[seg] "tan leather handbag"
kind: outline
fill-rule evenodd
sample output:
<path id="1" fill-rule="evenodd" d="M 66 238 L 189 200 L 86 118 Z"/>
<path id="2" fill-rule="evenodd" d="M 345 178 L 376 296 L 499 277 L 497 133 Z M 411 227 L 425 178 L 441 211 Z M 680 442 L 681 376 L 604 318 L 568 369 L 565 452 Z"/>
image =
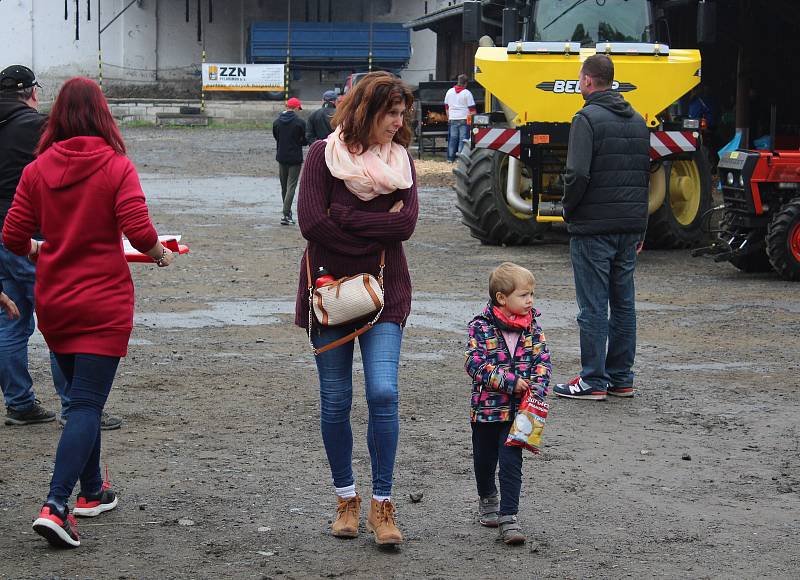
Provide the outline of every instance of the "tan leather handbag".
<path id="1" fill-rule="evenodd" d="M 308 327 L 309 343 L 315 355 L 325 352 L 353 340 L 374 326 L 383 311 L 384 304 L 383 275 L 385 264 L 385 252 L 381 252 L 379 273 L 377 278 L 371 274 L 365 273 L 341 278 L 325 286 L 314 288 L 311 275 L 310 256 L 307 248 L 305 255 L 309 297 L 309 320 Z M 313 317 L 321 325 L 327 327 L 339 326 L 374 315 L 370 322 L 353 332 L 319 349 L 314 346 L 311 337 Z"/>

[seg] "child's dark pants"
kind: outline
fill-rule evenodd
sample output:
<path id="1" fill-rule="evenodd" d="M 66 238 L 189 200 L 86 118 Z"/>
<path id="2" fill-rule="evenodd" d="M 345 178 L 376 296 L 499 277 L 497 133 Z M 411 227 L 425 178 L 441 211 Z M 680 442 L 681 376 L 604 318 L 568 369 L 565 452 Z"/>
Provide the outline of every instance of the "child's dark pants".
<path id="1" fill-rule="evenodd" d="M 479 496 L 483 498 L 497 494 L 497 487 L 495 481 L 495 473 L 499 462 L 500 502 L 499 515 L 516 515 L 518 511 L 519 499 L 521 487 L 522 448 L 517 446 L 511 447 L 505 446 L 505 442 L 512 425 L 511 421 L 500 422 L 472 423 L 472 433 L 474 468 Z"/>

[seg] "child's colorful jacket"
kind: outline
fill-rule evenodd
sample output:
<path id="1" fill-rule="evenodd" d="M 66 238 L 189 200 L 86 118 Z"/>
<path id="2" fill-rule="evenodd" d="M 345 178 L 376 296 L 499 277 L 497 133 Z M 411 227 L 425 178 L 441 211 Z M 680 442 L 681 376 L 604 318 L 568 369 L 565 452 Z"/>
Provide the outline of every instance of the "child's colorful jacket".
<path id="1" fill-rule="evenodd" d="M 522 331 L 512 358 L 502 333 L 497 326 L 490 302 L 481 314 L 477 315 L 469 325 L 469 340 L 466 353 L 465 369 L 473 380 L 471 402 L 471 422 L 498 422 L 514 420 L 512 414 L 520 400 L 517 396 L 513 410 L 511 406 L 512 393 L 518 378 L 526 379 L 542 398 L 547 394 L 551 372 L 550 356 L 542 329 L 537 320 L 541 313 L 534 309 L 534 317 L 530 328 Z"/>

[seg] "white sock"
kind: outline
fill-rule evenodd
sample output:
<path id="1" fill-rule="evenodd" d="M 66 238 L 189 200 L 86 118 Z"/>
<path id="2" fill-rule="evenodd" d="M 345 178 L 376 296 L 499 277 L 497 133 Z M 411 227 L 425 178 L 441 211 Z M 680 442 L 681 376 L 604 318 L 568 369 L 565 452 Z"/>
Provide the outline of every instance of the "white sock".
<path id="1" fill-rule="evenodd" d="M 340 488 L 335 486 L 335 492 L 338 497 L 345 499 L 349 499 L 354 497 L 357 495 L 356 492 L 355 484 Z"/>
<path id="2" fill-rule="evenodd" d="M 391 501 L 391 496 L 382 496 L 374 495 L 373 493 L 373 499 L 378 502 L 384 502 L 382 501 L 387 500 Z"/>

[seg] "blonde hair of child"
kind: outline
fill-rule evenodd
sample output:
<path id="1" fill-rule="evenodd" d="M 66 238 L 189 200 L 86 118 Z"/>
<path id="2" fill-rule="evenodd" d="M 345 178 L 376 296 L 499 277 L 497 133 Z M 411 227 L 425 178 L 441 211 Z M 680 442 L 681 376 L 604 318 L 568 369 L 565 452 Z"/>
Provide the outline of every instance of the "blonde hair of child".
<path id="1" fill-rule="evenodd" d="M 511 262 L 504 262 L 494 269 L 491 273 L 489 279 L 489 292 L 492 303 L 496 305 L 496 297 L 498 292 L 508 296 L 512 294 L 516 289 L 524 285 L 529 285 L 535 288 L 536 282 L 534 275 L 527 269 Z"/>

